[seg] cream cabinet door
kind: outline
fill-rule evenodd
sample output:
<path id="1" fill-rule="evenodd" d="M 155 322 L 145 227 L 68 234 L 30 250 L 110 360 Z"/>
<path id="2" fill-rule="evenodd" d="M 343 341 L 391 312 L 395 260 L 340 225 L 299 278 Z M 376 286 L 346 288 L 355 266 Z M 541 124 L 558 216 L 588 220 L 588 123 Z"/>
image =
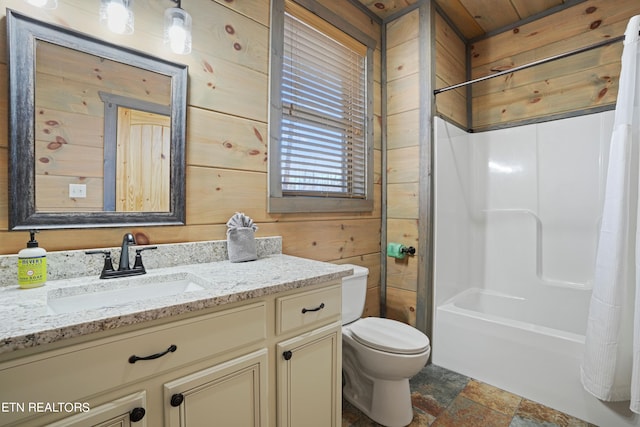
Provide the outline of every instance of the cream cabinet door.
<path id="1" fill-rule="evenodd" d="M 79 413 L 52 424 L 46 424 L 50 427 L 147 427 L 146 406 L 146 393 L 141 391 L 98 406 L 89 408 L 86 412 Z"/>
<path id="2" fill-rule="evenodd" d="M 341 322 L 335 323 L 277 344 L 277 388 L 278 410 L 277 423 L 279 427 L 324 427 L 341 425 Z"/>
<path id="3" fill-rule="evenodd" d="M 168 427 L 227 427 L 234 426 L 251 427 L 268 426 L 267 379 L 267 349 L 262 349 L 249 354 L 175 380 L 164 385 L 165 422 Z"/>

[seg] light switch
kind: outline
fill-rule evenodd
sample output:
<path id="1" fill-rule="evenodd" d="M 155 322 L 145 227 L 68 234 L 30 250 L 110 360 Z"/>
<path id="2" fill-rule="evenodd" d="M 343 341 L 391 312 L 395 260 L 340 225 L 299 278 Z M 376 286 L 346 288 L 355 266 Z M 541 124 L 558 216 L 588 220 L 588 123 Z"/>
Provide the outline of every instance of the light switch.
<path id="1" fill-rule="evenodd" d="M 69 184 L 69 198 L 86 198 L 86 184 Z"/>

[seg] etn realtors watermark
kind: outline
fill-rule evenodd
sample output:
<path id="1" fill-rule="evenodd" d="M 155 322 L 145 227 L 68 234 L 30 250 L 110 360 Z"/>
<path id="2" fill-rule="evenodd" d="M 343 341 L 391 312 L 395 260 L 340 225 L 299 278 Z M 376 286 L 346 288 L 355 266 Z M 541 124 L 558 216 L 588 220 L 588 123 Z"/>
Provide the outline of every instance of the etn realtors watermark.
<path id="1" fill-rule="evenodd" d="M 90 405 L 86 402 L 4 402 L 0 402 L 0 413 L 13 413 L 17 412 L 26 413 L 82 413 L 90 411 Z"/>

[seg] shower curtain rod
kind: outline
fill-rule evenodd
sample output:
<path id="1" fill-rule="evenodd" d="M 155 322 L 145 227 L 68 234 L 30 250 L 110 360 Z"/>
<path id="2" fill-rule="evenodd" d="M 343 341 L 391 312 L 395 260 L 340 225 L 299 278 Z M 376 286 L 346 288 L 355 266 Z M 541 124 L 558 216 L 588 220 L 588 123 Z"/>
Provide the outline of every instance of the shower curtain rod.
<path id="1" fill-rule="evenodd" d="M 567 52 L 539 60 L 526 64 L 492 74 L 446 87 L 433 90 L 434 95 L 451 90 L 466 86 L 475 83 L 490 79 L 515 72 L 546 63 L 571 56 L 611 44 L 624 40 L 625 36 L 624 35 L 602 41 L 591 45 Z"/>

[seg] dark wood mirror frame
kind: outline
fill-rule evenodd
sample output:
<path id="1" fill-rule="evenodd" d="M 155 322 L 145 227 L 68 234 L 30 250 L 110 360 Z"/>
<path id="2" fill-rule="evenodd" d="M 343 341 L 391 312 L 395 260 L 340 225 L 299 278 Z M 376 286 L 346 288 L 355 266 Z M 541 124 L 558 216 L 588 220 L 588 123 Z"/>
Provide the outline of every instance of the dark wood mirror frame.
<path id="1" fill-rule="evenodd" d="M 188 71 L 187 66 L 170 62 L 147 54 L 99 40 L 90 36 L 51 24 L 39 21 L 8 9 L 6 15 L 9 77 L 9 230 L 65 228 L 80 228 L 167 225 L 185 225 L 185 166 L 186 104 Z M 170 207 L 168 212 L 36 212 L 35 195 L 35 59 L 36 40 L 41 40 L 169 76 L 171 80 L 171 128 Z"/>

